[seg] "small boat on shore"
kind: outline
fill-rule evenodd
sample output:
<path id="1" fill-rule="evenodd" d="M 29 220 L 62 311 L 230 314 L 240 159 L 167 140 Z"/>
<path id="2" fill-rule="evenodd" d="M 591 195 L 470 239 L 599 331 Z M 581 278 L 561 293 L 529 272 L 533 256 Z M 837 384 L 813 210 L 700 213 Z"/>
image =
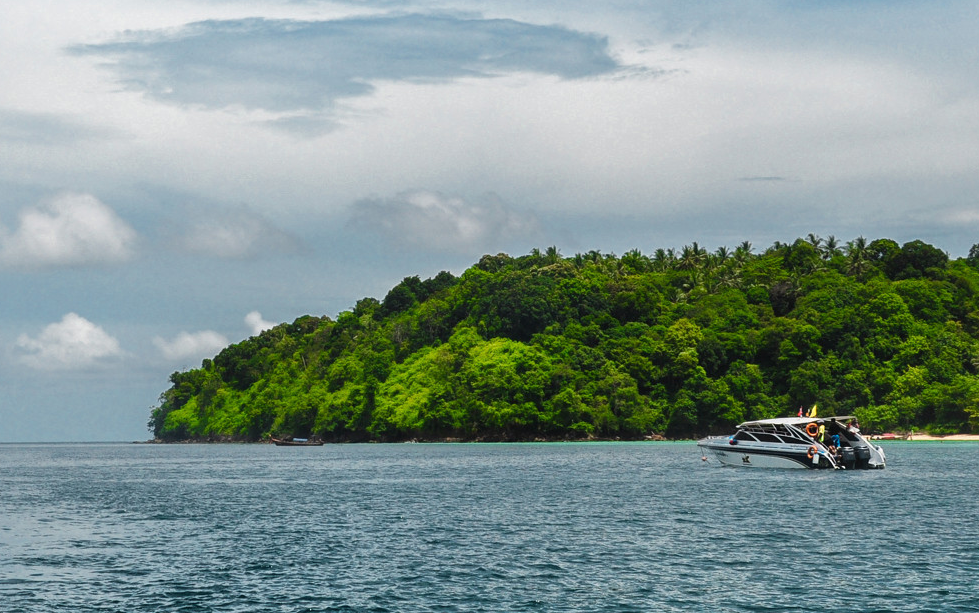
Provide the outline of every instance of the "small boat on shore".
<path id="1" fill-rule="evenodd" d="M 735 433 L 728 436 L 716 436 L 700 439 L 697 444 L 703 452 L 703 460 L 713 455 L 722 465 L 748 467 L 824 469 L 884 469 L 885 457 L 882 447 L 871 443 L 861 435 L 858 429 L 847 424 L 855 418 L 848 415 L 828 418 L 792 417 L 749 421 L 738 425 Z"/>
<path id="2" fill-rule="evenodd" d="M 323 441 L 298 438 L 283 439 L 279 439 L 272 437 L 271 440 L 276 446 L 320 446 L 325 445 Z"/>

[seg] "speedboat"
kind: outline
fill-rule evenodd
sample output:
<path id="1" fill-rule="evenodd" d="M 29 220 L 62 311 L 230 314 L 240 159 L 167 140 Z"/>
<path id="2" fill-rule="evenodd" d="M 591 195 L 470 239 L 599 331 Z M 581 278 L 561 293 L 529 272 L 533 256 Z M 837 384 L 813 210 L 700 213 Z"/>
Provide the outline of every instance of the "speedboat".
<path id="1" fill-rule="evenodd" d="M 701 439 L 697 443 L 705 460 L 711 455 L 723 465 L 749 467 L 827 469 L 884 469 L 885 455 L 882 447 L 870 443 L 852 424 L 854 419 L 851 415 L 826 418 L 790 417 L 749 421 L 739 424 L 734 434 L 727 436 L 714 436 Z"/>

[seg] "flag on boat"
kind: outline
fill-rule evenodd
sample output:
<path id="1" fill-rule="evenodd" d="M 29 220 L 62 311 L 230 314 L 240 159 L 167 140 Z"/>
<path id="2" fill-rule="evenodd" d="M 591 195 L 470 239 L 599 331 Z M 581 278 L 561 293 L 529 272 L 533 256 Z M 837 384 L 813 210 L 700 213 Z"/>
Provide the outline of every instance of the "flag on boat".
<path id="1" fill-rule="evenodd" d="M 814 404 L 810 410 L 807 416 L 811 418 L 815 418 L 817 415 L 817 404 Z"/>

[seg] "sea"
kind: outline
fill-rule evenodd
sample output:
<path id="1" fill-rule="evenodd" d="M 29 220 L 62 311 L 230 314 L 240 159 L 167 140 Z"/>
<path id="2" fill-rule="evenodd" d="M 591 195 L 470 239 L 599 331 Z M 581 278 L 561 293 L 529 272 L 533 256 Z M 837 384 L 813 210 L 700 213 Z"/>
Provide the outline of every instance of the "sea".
<path id="1" fill-rule="evenodd" d="M 944 612 L 979 611 L 979 443 L 886 442 L 887 469 L 871 471 L 809 471 L 726 468 L 703 458 L 694 442 L 431 444 L 355 444 L 281 448 L 270 445 L 0 444 L 0 610 L 7 613 L 94 612 L 675 612 Z"/>

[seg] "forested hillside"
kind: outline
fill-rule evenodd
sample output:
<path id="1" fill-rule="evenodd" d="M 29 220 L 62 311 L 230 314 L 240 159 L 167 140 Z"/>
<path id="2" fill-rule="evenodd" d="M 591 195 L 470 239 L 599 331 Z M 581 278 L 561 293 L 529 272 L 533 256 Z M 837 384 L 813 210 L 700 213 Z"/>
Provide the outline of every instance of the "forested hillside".
<path id="1" fill-rule="evenodd" d="M 318 436 L 330 441 L 479 440 L 682 437 L 721 432 L 744 420 L 794 414 L 800 406 L 818 405 L 820 415 L 857 414 L 865 431 L 918 427 L 941 433 L 979 429 L 979 244 L 965 258 L 951 261 L 943 250 L 916 240 L 902 246 L 888 239 L 839 242 L 810 235 L 789 244 L 777 243 L 757 254 L 749 243 L 709 252 L 695 244 L 645 255 L 635 250 L 618 257 L 594 252 L 564 257 L 554 248 L 520 257 L 488 255 L 458 277 L 444 271 L 432 279 L 405 278 L 380 301 L 367 297 L 336 318 L 304 316 L 224 349 L 198 369 L 174 373 L 148 425 L 161 440 L 258 440 L 271 436 Z"/>

